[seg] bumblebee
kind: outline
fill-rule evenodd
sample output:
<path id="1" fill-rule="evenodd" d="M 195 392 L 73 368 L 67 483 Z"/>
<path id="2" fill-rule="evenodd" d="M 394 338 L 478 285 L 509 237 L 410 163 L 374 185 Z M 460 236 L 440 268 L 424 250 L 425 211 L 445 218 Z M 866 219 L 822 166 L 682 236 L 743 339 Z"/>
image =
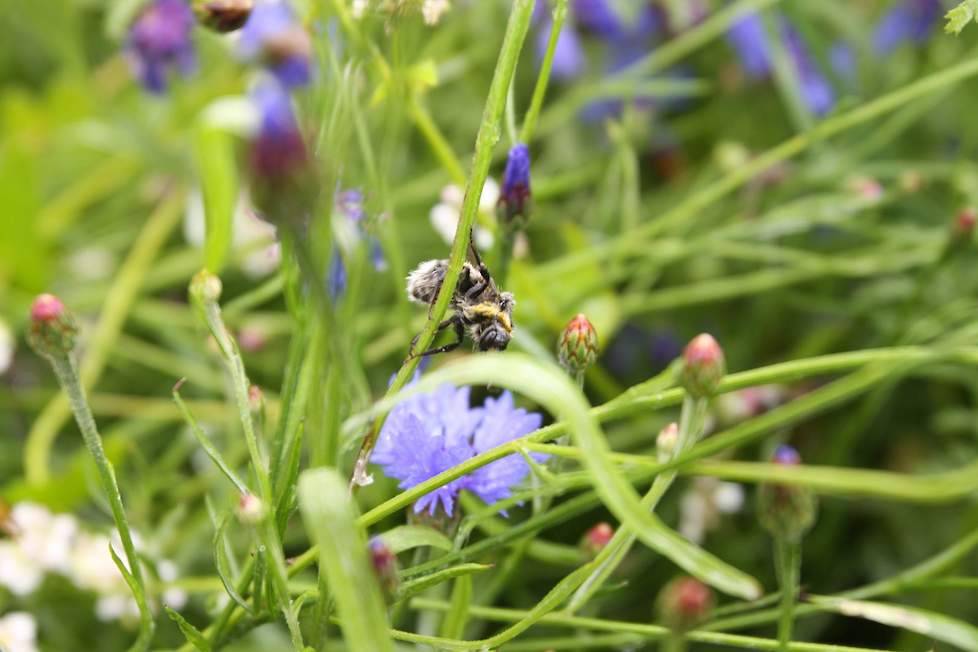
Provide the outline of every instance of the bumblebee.
<path id="1" fill-rule="evenodd" d="M 414 348 L 419 336 L 412 339 L 410 356 L 424 356 L 452 351 L 462 344 L 467 330 L 475 349 L 482 351 L 506 349 L 513 334 L 512 312 L 516 301 L 511 293 L 498 291 L 487 267 L 482 263 L 474 247 L 470 244 L 469 253 L 470 259 L 464 263 L 450 304 L 453 315 L 439 324 L 436 333 L 453 327 L 457 341 L 416 354 Z M 407 276 L 407 296 L 414 302 L 428 305 L 429 311 L 435 302 L 444 280 L 449 264 L 448 259 L 437 259 L 423 262 Z"/>

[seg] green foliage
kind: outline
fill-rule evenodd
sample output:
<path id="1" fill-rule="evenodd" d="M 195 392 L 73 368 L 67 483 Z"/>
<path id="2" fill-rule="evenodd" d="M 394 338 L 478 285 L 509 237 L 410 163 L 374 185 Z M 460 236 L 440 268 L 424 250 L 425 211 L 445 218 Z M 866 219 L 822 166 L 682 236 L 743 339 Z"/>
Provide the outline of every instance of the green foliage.
<path id="1" fill-rule="evenodd" d="M 946 20 L 945 29 L 946 33 L 957 35 L 972 21 L 978 21 L 978 3 L 974 0 L 964 0 L 948 11 L 945 17 Z"/>

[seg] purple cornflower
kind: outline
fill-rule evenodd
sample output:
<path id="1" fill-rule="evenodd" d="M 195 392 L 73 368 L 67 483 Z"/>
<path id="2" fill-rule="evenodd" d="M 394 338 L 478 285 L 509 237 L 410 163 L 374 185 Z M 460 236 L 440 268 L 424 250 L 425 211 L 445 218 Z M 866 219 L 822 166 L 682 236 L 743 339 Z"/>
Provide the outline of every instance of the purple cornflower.
<path id="1" fill-rule="evenodd" d="M 606 0 L 573 0 L 571 7 L 573 17 L 577 25 L 584 30 L 600 38 L 611 41 L 621 38 L 624 32 L 621 20 Z"/>
<path id="2" fill-rule="evenodd" d="M 274 1 L 260 4 L 253 9 L 249 18 L 242 29 L 238 46 L 241 56 L 249 60 L 261 59 L 284 86 L 291 88 L 308 84 L 311 76 L 311 43 L 308 34 L 298 21 L 289 5 L 283 1 Z"/>
<path id="3" fill-rule="evenodd" d="M 252 145 L 250 161 L 253 174 L 258 178 L 273 185 L 287 183 L 298 171 L 305 170 L 309 163 L 309 158 L 304 139 L 295 120 L 289 95 L 278 84 L 269 82 L 258 86 L 253 95 L 261 116 L 259 131 Z"/>
<path id="4" fill-rule="evenodd" d="M 943 8 L 940 0 L 899 0 L 881 19 L 873 32 L 873 47 L 879 54 L 889 54 L 905 42 L 921 43 L 925 41 L 931 29 L 940 16 Z"/>
<path id="5" fill-rule="evenodd" d="M 798 465 L 802 462 L 800 456 L 797 450 L 790 445 L 782 444 L 775 451 L 772 457 L 772 461 L 777 464 L 787 466 L 793 466 Z"/>
<path id="6" fill-rule="evenodd" d="M 565 23 L 562 28 L 555 47 L 551 70 L 552 77 L 556 80 L 564 81 L 572 79 L 581 74 L 584 68 L 584 52 L 578 35 L 574 27 Z M 538 63 L 543 61 L 549 42 L 550 34 L 553 23 L 549 18 L 543 22 L 538 30 L 536 43 Z"/>
<path id="7" fill-rule="evenodd" d="M 769 48 L 762 19 L 758 13 L 752 12 L 746 14 L 730 27 L 727 33 L 727 38 L 734 49 L 746 74 L 750 77 L 756 79 L 766 77 L 771 71 L 771 62 Z"/>
<path id="8" fill-rule="evenodd" d="M 469 407 L 470 387 L 456 388 L 446 383 L 430 393 L 414 396 L 398 404 L 391 412 L 382 430 L 372 460 L 383 468 L 386 475 L 400 480 L 399 487 L 406 490 L 487 450 L 527 434 L 539 428 L 542 421 L 542 415 L 514 407 L 513 397 L 507 390 L 497 399 L 489 397 L 481 407 Z M 440 506 L 448 516 L 452 516 L 459 493 L 468 489 L 489 505 L 511 496 L 513 487 L 524 479 L 530 471 L 529 465 L 519 454 L 512 454 L 482 467 L 420 498 L 414 505 L 414 512 L 428 511 L 432 516 Z M 533 453 L 534 460 L 543 461 L 546 456 Z"/>
<path id="9" fill-rule="evenodd" d="M 190 6 L 183 0 L 153 0 L 134 21 L 130 29 L 126 45 L 126 49 L 133 72 L 147 90 L 153 93 L 163 93 L 167 86 L 166 70 L 173 67 L 185 76 L 194 69 L 195 60 L 191 34 L 194 23 L 194 16 Z"/>
<path id="10" fill-rule="evenodd" d="M 835 103 L 835 93 L 830 83 L 818 68 L 807 49 L 800 34 L 786 20 L 782 22 L 782 36 L 789 54 L 794 64 L 798 85 L 802 98 L 812 113 L 819 116 L 823 115 L 832 109 Z"/>
<path id="11" fill-rule="evenodd" d="M 530 157 L 527 145 L 519 143 L 510 149 L 505 167 L 499 200 L 500 213 L 504 219 L 511 221 L 517 217 L 527 217 L 529 213 L 531 196 L 530 179 Z"/>

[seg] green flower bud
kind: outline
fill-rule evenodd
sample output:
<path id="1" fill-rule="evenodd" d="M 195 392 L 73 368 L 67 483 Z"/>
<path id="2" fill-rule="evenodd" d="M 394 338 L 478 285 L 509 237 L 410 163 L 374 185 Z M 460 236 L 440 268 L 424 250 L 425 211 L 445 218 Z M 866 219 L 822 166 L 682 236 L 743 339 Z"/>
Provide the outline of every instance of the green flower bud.
<path id="1" fill-rule="evenodd" d="M 809 488 L 777 484 L 763 484 L 758 487 L 758 517 L 762 526 L 777 538 L 783 538 L 791 542 L 798 542 L 815 522 L 817 511 L 817 500 L 815 495 Z M 801 464 L 800 457 L 794 447 L 783 445 L 776 450 L 772 460 L 775 464 L 791 467 Z"/>
<path id="2" fill-rule="evenodd" d="M 675 632 L 685 632 L 707 619 L 712 611 L 714 604 L 714 595 L 710 588 L 698 580 L 691 577 L 678 577 L 665 586 L 660 593 L 656 605 L 660 621 Z"/>
<path id="3" fill-rule="evenodd" d="M 685 348 L 683 354 L 682 385 L 692 398 L 708 398 L 714 395 L 725 372 L 725 358 L 722 348 L 711 335 L 704 333 L 695 337 Z"/>
<path id="4" fill-rule="evenodd" d="M 575 375 L 582 373 L 595 362 L 597 355 L 597 337 L 594 327 L 582 312 L 571 319 L 561 334 L 558 345 L 558 356 L 560 363 L 570 374 Z"/>
<path id="5" fill-rule="evenodd" d="M 34 301 L 31 308 L 31 327 L 28 337 L 30 345 L 40 355 L 51 358 L 65 358 L 74 350 L 78 330 L 74 320 L 61 301 L 55 296 L 51 294 L 41 294 Z"/>

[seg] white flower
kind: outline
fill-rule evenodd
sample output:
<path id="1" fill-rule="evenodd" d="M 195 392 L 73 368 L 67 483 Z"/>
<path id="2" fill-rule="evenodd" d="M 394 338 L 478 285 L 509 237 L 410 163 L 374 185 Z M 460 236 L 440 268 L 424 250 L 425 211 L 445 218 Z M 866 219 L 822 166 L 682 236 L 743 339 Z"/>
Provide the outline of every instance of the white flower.
<path id="1" fill-rule="evenodd" d="M 444 13 L 450 9 L 450 4 L 449 0 L 424 0 L 421 10 L 425 24 L 432 26 L 437 24 Z"/>
<path id="2" fill-rule="evenodd" d="M 715 402 L 715 409 L 718 420 L 726 426 L 735 424 L 768 411 L 784 402 L 787 393 L 784 387 L 780 385 L 762 385 L 743 389 L 718 396 Z"/>
<path id="3" fill-rule="evenodd" d="M 737 513 L 742 507 L 744 500 L 743 488 L 739 484 L 720 481 L 714 478 L 704 477 L 697 477 L 690 488 L 682 496 L 680 502 L 680 518 L 679 531 L 684 537 L 697 544 L 702 543 L 707 532 L 719 527 L 721 515 Z"/>
<path id="4" fill-rule="evenodd" d="M 247 208 L 249 202 L 243 194 L 238 200 L 233 217 L 231 245 L 233 249 L 246 249 L 250 251 L 240 264 L 242 271 L 251 278 L 257 278 L 268 275 L 278 269 L 281 253 L 279 244 L 274 241 L 276 232 L 272 225 L 259 218 Z M 189 195 L 184 222 L 184 236 L 187 242 L 198 248 L 204 245 L 206 230 L 206 222 L 202 194 L 198 191 Z"/>
<path id="5" fill-rule="evenodd" d="M 137 603 L 129 593 L 121 593 L 121 592 L 101 596 L 97 599 L 95 608 L 96 612 L 96 616 L 100 621 L 107 622 L 115 620 L 126 622 L 134 622 L 138 620 L 139 616 L 139 612 Z"/>
<path id="6" fill-rule="evenodd" d="M 0 541 L 0 585 L 5 586 L 12 594 L 22 596 L 32 593 L 40 584 L 43 578 L 43 569 L 26 555 L 20 546 L 15 541 Z"/>
<path id="7" fill-rule="evenodd" d="M 369 6 L 369 0 L 353 0 L 351 8 L 351 13 L 354 19 L 358 19 L 362 18 L 365 14 Z"/>
<path id="8" fill-rule="evenodd" d="M 0 375 L 3 375 L 9 368 L 12 362 L 16 343 L 12 333 L 9 327 L 4 320 L 0 317 Z"/>
<path id="9" fill-rule="evenodd" d="M 431 209 L 430 218 L 433 227 L 449 245 L 453 242 L 459 219 L 465 191 L 453 184 L 443 188 L 441 195 L 441 201 Z M 484 215 L 493 215 L 500 193 L 497 181 L 487 178 L 480 199 L 479 211 Z M 476 225 L 474 232 L 475 241 L 478 248 L 484 250 L 491 248 L 493 241 L 492 233 Z"/>
<path id="10" fill-rule="evenodd" d="M 65 573 L 69 570 L 71 549 L 78 529 L 78 524 L 73 516 L 66 514 L 53 514 L 46 508 L 36 503 L 20 502 L 13 507 L 10 514 L 10 520 L 14 529 L 15 539 L 24 552 L 44 570 Z"/>
<path id="11" fill-rule="evenodd" d="M 0 649 L 4 652 L 38 652 L 37 640 L 37 626 L 34 617 L 26 612 L 11 612 L 0 618 Z"/>
<path id="12" fill-rule="evenodd" d="M 0 542 L 0 583 L 16 595 L 26 595 L 36 590 L 43 580 L 45 572 L 67 572 L 69 568 L 70 554 L 77 530 L 77 523 L 72 516 L 63 514 L 55 515 L 41 505 L 28 502 L 20 502 L 11 509 L 6 526 L 12 538 Z"/>
<path id="13" fill-rule="evenodd" d="M 71 252 L 64 260 L 67 272 L 71 274 L 74 279 L 80 281 L 94 281 L 104 279 L 110 276 L 116 266 L 116 258 L 110 250 L 100 246 L 90 246 L 77 249 Z"/>

